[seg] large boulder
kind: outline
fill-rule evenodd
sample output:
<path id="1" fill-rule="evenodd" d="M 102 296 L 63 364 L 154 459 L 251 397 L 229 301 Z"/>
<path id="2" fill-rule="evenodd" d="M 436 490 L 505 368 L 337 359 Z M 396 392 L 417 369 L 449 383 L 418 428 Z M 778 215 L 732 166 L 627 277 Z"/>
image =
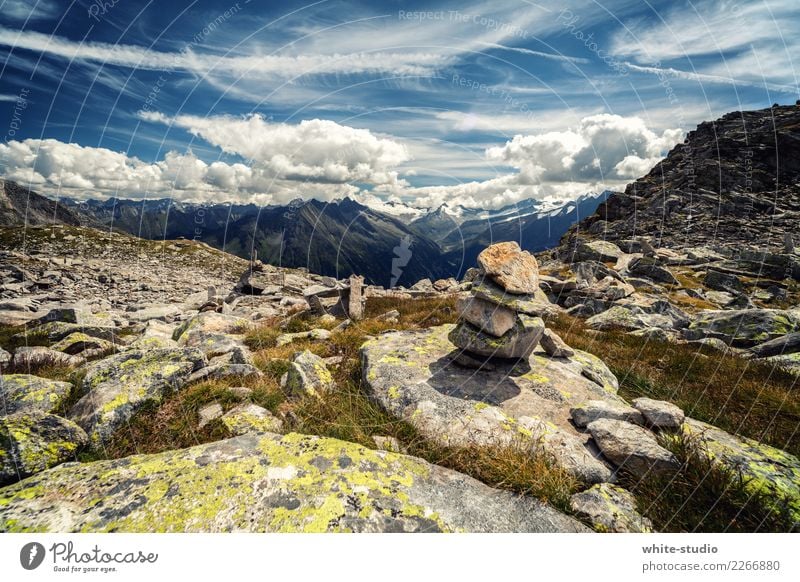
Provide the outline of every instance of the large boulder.
<path id="1" fill-rule="evenodd" d="M 574 262 L 587 261 L 610 262 L 615 262 L 623 253 L 621 249 L 615 244 L 609 241 L 597 240 L 592 241 L 581 242 L 577 245 L 573 258 Z"/>
<path id="2" fill-rule="evenodd" d="M 491 365 L 478 371 L 457 364 L 459 352 L 447 338 L 454 326 L 446 325 L 418 331 L 389 332 L 362 345 L 363 378 L 368 394 L 392 415 L 412 425 L 424 436 L 444 446 L 479 446 L 502 447 L 520 441 L 534 452 L 543 449 L 563 468 L 584 481 L 594 483 L 611 479 L 611 470 L 596 458 L 597 452 L 590 443 L 587 435 L 578 431 L 571 422 L 570 409 L 587 400 L 599 399 L 621 403 L 622 399 L 615 395 L 616 380 L 598 358 L 577 350 L 572 358 L 553 358 L 538 350 L 528 358 L 517 361 L 494 360 Z M 594 369 L 593 376 L 604 379 L 602 385 L 586 377 L 584 371 Z"/>
<path id="3" fill-rule="evenodd" d="M 86 393 L 69 411 L 68 417 L 78 423 L 90 435 L 92 446 L 98 446 L 107 441 L 116 429 L 127 421 L 144 405 L 161 403 L 165 396 L 182 387 L 192 372 L 206 365 L 206 359 L 200 351 L 192 348 L 173 349 L 130 350 L 99 361 L 90 366 L 81 386 Z"/>
<path id="4" fill-rule="evenodd" d="M 744 487 L 754 495 L 758 495 L 776 508 L 788 508 L 796 523 L 800 523 L 800 459 L 782 450 L 763 444 L 751 439 L 732 435 L 718 428 L 694 419 L 687 418 L 682 426 L 688 442 L 701 454 L 705 455 L 710 462 L 741 476 Z"/>
<path id="5" fill-rule="evenodd" d="M 87 442 L 88 438 L 85 432 L 74 423 L 58 416 L 37 411 L 16 412 L 8 416 L 0 417 L 0 484 L 13 482 L 69 460 L 76 460 L 76 454 Z M 0 531 L 9 531 L 1 526 Z"/>
<path id="6" fill-rule="evenodd" d="M 571 417 L 576 426 L 584 428 L 596 420 L 604 418 L 606 419 L 619 420 L 640 425 L 644 425 L 644 418 L 642 413 L 626 404 L 601 400 L 590 400 L 575 407 L 570 410 Z"/>
<path id="7" fill-rule="evenodd" d="M 153 532 L 341 532 L 589 532 L 581 523 L 532 498 L 495 490 L 463 474 L 396 453 L 371 450 L 360 445 L 334 439 L 300 435 L 252 434 L 181 450 L 71 466 L 45 472 L 0 491 L 0 531 L 82 531 Z"/>
<path id="8" fill-rule="evenodd" d="M 603 418 L 594 421 L 586 426 L 605 457 L 618 467 L 622 467 L 634 475 L 640 477 L 653 473 L 678 470 L 680 466 L 678 459 L 669 451 L 659 445 L 654 435 L 649 431 L 639 426 L 622 421 Z"/>
<path id="9" fill-rule="evenodd" d="M 16 349 L 12 360 L 12 364 L 17 370 L 54 366 L 75 367 L 84 363 L 85 359 L 80 356 L 72 355 L 43 346 L 21 346 Z"/>
<path id="10" fill-rule="evenodd" d="M 499 337 L 487 333 L 465 321 L 458 323 L 451 333 L 450 338 L 454 345 L 476 355 L 501 358 L 525 358 L 529 356 L 537 345 L 544 331 L 544 321 L 540 318 L 519 314 L 512 329 Z"/>
<path id="11" fill-rule="evenodd" d="M 661 429 L 679 429 L 683 423 L 685 416 L 683 410 L 670 402 L 641 397 L 633 400 L 633 406 L 642 413 L 648 426 Z"/>
<path id="12" fill-rule="evenodd" d="M 734 347 L 751 347 L 780 337 L 792 333 L 800 331 L 800 314 L 791 310 L 763 309 L 736 310 L 707 311 L 699 313 L 684 332 L 686 339 L 695 340 L 706 338 L 717 338 Z"/>
<path id="13" fill-rule="evenodd" d="M 643 257 L 632 260 L 628 267 L 629 274 L 644 277 L 653 281 L 675 286 L 681 285 L 678 279 L 673 275 L 671 271 L 664 267 L 659 265 L 657 259 L 649 257 Z"/>
<path id="14" fill-rule="evenodd" d="M 508 292 L 516 294 L 531 294 L 539 289 L 538 280 L 538 265 L 535 257 L 526 251 L 522 251 L 516 242 L 502 242 L 490 246 L 483 250 L 477 257 L 477 262 L 486 274 Z"/>
<path id="15" fill-rule="evenodd" d="M 672 329 L 674 325 L 673 319 L 669 316 L 656 313 L 645 313 L 640 307 L 615 305 L 610 308 L 587 319 L 586 324 L 592 329 L 600 331 L 617 330 L 625 330 L 630 331 L 651 328 Z"/>
<path id="16" fill-rule="evenodd" d="M 60 411 L 72 391 L 72 383 L 57 381 L 26 374 L 9 374 L 0 376 L 0 415 L 6 415 L 18 412 L 26 412 L 37 411 L 48 413 Z"/>

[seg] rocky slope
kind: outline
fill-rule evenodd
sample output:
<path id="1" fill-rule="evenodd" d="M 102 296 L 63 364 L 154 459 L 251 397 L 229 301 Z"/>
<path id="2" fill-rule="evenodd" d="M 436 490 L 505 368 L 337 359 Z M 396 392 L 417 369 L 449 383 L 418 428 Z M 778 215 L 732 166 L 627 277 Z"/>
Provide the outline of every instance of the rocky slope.
<path id="1" fill-rule="evenodd" d="M 716 121 L 702 123 L 645 176 L 629 185 L 623 193 L 612 196 L 591 216 L 569 230 L 563 242 L 565 252 L 571 252 L 580 238 L 617 241 L 645 236 L 655 247 L 709 246 L 717 249 L 721 247 L 734 251 L 742 244 L 761 247 L 782 247 L 787 233 L 797 238 L 800 217 L 800 105 L 776 106 L 763 110 L 728 113 Z"/>
<path id="2" fill-rule="evenodd" d="M 0 226 L 14 226 L 27 224 L 33 226 L 52 224 L 78 225 L 80 221 L 78 216 L 62 204 L 35 193 L 13 182 L 0 178 Z"/>
<path id="3" fill-rule="evenodd" d="M 536 259 L 511 242 L 485 250 L 467 281 L 427 281 L 403 292 L 363 286 L 359 276 L 341 280 L 297 270 L 249 263 L 193 241 L 159 243 L 71 226 L 0 230 L 8 249 L 0 258 L 3 329 L 0 357 L 0 482 L 0 531 L 567 531 L 650 531 L 653 525 L 639 513 L 632 493 L 616 483 L 621 476 L 681 471 L 681 461 L 664 447 L 664 439 L 687 435 L 709 462 L 742 474 L 751 494 L 777 500 L 800 518 L 800 462 L 794 455 L 697 421 L 669 402 L 646 398 L 628 401 L 618 394 L 619 381 L 599 357 L 568 346 L 544 322 L 563 309 L 553 300 L 557 278 L 540 274 Z M 580 485 L 567 514 L 530 496 L 497 490 L 461 473 L 403 453 L 403 445 L 389 437 L 374 437 L 377 450 L 345 440 L 304 434 L 292 410 L 299 403 L 325 402 L 345 388 L 331 370 L 359 364 L 309 351 L 346 338 L 362 324 L 364 300 L 444 300 L 456 293 L 459 322 L 400 331 L 390 329 L 400 314 L 392 311 L 363 321 L 364 329 L 383 329 L 361 345 L 360 390 L 394 422 L 405 423 L 431 446 L 496 451 L 542 458 Z M 739 310 L 684 315 L 663 305 L 634 313 L 648 335 L 658 330 L 677 343 L 697 337 L 737 346 L 765 346 L 763 357 L 774 357 L 776 340 L 794 351 L 800 316 L 791 310 L 747 310 L 748 326 L 722 324 L 720 318 L 742 317 Z M 195 446 L 121 458 L 107 457 L 120 438 L 160 439 L 162 435 L 131 432 L 143 417 L 161 416 L 180 396 L 179 421 L 190 426 Z M 288 406 L 269 409 L 253 401 L 253 392 L 276 376 Z M 250 350 L 247 334 L 275 333 L 270 357 Z M 216 386 L 214 401 L 180 413 L 202 386 Z M 625 275 L 607 275 L 599 290 L 627 289 Z M 322 327 L 290 334 L 292 322 L 301 317 Z M 607 297 L 610 307 L 599 315 L 631 307 Z M 651 266 L 670 271 L 662 252 Z M 597 272 L 587 288 L 598 290 Z M 593 252 L 617 252 L 607 245 Z M 586 267 L 572 266 L 586 278 Z"/>

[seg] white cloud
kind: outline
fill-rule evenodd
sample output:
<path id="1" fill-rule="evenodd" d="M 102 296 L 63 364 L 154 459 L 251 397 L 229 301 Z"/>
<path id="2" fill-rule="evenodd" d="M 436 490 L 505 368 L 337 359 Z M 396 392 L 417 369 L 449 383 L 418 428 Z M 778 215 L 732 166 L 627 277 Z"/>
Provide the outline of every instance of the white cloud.
<path id="1" fill-rule="evenodd" d="M 191 153 L 168 152 L 161 161 L 150 163 L 107 149 L 68 144 L 52 139 L 28 139 L 0 144 L 0 164 L 5 178 L 31 185 L 45 193 L 55 193 L 79 199 L 117 196 L 125 198 L 168 197 L 183 201 L 212 202 L 232 201 L 264 204 L 285 203 L 301 194 L 305 197 L 327 200 L 355 193 L 359 189 L 349 184 L 302 183 L 302 191 L 298 191 L 299 182 L 277 178 L 264 169 L 254 168 L 241 163 L 231 164 L 219 161 L 206 163 Z"/>
<path id="2" fill-rule="evenodd" d="M 522 183 L 551 183 L 581 181 L 615 180 L 639 177 L 642 169 L 652 165 L 666 153 L 682 136 L 681 129 L 667 129 L 660 135 L 647 128 L 642 118 L 605 114 L 600 114 L 583 118 L 577 128 L 535 135 L 518 135 L 503 146 L 487 149 L 487 158 L 492 161 L 512 166 L 519 169 Z"/>
<path id="3" fill-rule="evenodd" d="M 618 187 L 646 173 L 681 136 L 680 130 L 665 130 L 660 136 L 647 128 L 641 118 L 599 114 L 583 118 L 575 129 L 515 137 L 504 145 L 487 149 L 483 160 L 473 164 L 495 170 L 475 172 L 491 175 L 487 179 L 440 186 L 413 187 L 392 168 L 408 159 L 406 146 L 388 138 L 325 120 L 312 120 L 295 125 L 272 123 L 256 115 L 244 118 L 179 116 L 173 120 L 155 112 L 141 116 L 185 128 L 222 150 L 246 158 L 246 162 L 205 162 L 191 153 L 170 152 L 161 160 L 151 163 L 110 150 L 64 143 L 54 139 L 13 141 L 0 145 L 0 163 L 6 178 L 33 185 L 40 190 L 80 198 L 117 196 L 124 197 L 171 197 L 178 200 L 217 202 L 227 201 L 283 204 L 295 198 L 329 200 L 350 195 L 377 204 L 373 196 L 410 201 L 420 207 L 435 207 L 445 202 L 473 207 L 496 208 L 530 198 L 568 199 L 584 193 Z M 517 168 L 517 172 L 497 171 L 495 164 Z M 371 194 L 355 184 L 371 184 Z"/>
<path id="4" fill-rule="evenodd" d="M 17 21 L 33 21 L 53 18 L 58 12 L 58 7 L 57 3 L 51 0 L 2 0 L 0 3 L 0 18 Z"/>
<path id="5" fill-rule="evenodd" d="M 798 81 L 792 55 L 798 54 L 800 46 L 796 31 L 800 21 L 796 0 L 762 0 L 758 2 L 702 0 L 693 4 L 689 10 L 680 5 L 663 12 L 658 19 L 640 20 L 613 36 L 613 52 L 652 67 L 657 62 L 689 58 L 693 71 L 684 71 L 665 67 L 669 75 L 702 82 L 727 82 L 760 86 L 785 91 L 792 87 L 797 91 Z"/>
<path id="6" fill-rule="evenodd" d="M 258 114 L 245 117 L 219 116 L 200 117 L 183 115 L 172 118 L 153 112 L 143 112 L 139 114 L 144 120 L 170 124 L 184 129 L 228 153 L 236 154 L 248 160 L 253 166 L 269 172 L 278 178 L 332 183 L 363 182 L 373 184 L 396 183 L 398 173 L 392 168 L 410 159 L 406 146 L 388 138 L 382 138 L 365 129 L 358 129 L 319 119 L 305 120 L 296 125 L 270 122 Z"/>

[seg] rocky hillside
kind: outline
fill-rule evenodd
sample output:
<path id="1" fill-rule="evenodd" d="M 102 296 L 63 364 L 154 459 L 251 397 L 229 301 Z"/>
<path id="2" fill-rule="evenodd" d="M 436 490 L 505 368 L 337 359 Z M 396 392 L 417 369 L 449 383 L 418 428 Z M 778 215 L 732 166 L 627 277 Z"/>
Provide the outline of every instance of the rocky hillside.
<path id="1" fill-rule="evenodd" d="M 14 226 L 27 224 L 33 226 L 51 224 L 55 223 L 59 224 L 76 225 L 80 223 L 77 215 L 63 205 L 29 190 L 13 182 L 0 179 L 0 226 Z"/>
<path id="2" fill-rule="evenodd" d="M 676 247 L 707 246 L 734 250 L 742 244 L 761 247 L 783 247 L 785 235 L 800 236 L 800 104 L 760 110 L 728 113 L 716 121 L 702 123 L 645 176 L 629 185 L 623 193 L 614 195 L 591 216 L 569 230 L 563 241 L 565 252 L 571 252 L 580 238 L 601 239 L 614 242 L 643 236 L 656 247 Z"/>
<path id="3" fill-rule="evenodd" d="M 464 280 L 424 280 L 405 290 L 364 285 L 362 277 L 337 278 L 243 260 L 194 241 L 154 242 L 82 227 L 2 228 L 0 286 L 0 531 L 414 531 L 557 532 L 681 530 L 792 531 L 800 521 L 800 463 L 795 435 L 799 404 L 790 391 L 792 361 L 799 351 L 800 315 L 795 308 L 743 305 L 745 301 L 798 301 L 789 278 L 766 298 L 751 282 L 712 276 L 710 284 L 731 287 L 713 297 L 736 305 L 709 311 L 679 308 L 673 294 L 699 287 L 676 269 L 727 261 L 708 250 L 687 255 L 647 247 L 627 254 L 609 243 L 584 244 L 578 264 L 543 264 L 511 242 L 486 248 Z M 751 406 L 749 393 L 729 383 L 723 396 L 709 389 L 679 398 L 680 383 L 661 387 L 658 374 L 633 381 L 616 356 L 631 340 L 639 346 L 637 360 L 647 363 L 652 343 L 655 366 L 682 370 L 685 385 L 698 364 L 704 378 L 729 365 L 741 384 L 758 383 L 758 398 L 783 399 L 780 407 Z M 743 408 L 751 415 L 771 415 L 741 422 L 726 411 Z"/>

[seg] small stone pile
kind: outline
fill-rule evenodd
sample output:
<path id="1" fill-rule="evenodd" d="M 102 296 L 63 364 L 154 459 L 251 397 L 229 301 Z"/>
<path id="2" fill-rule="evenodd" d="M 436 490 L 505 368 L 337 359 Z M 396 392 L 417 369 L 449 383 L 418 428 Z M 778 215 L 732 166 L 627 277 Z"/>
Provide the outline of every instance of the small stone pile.
<path id="1" fill-rule="evenodd" d="M 458 363 L 468 367 L 487 368 L 490 358 L 527 358 L 540 343 L 547 353 L 556 357 L 568 357 L 575 354 L 557 335 L 546 329 L 542 316 L 553 308 L 539 288 L 538 264 L 535 257 L 526 251 L 522 251 L 516 242 L 501 242 L 488 247 L 478 255 L 479 272 L 473 281 L 470 293 L 459 297 L 456 305 L 460 320 L 448 337 L 462 352 L 455 358 Z"/>

